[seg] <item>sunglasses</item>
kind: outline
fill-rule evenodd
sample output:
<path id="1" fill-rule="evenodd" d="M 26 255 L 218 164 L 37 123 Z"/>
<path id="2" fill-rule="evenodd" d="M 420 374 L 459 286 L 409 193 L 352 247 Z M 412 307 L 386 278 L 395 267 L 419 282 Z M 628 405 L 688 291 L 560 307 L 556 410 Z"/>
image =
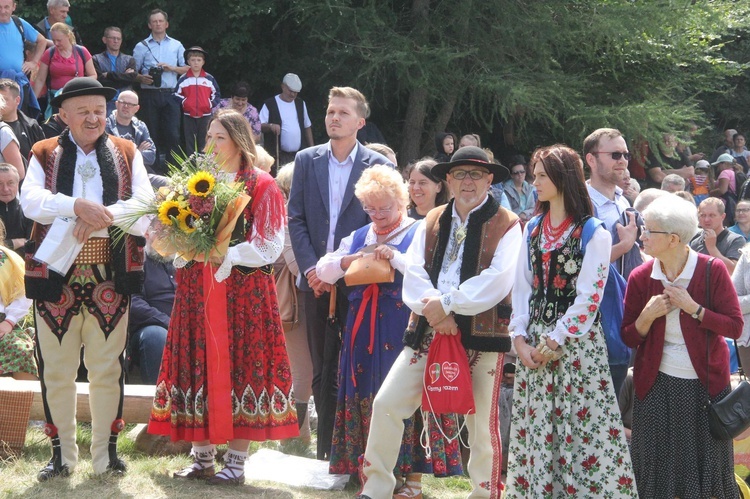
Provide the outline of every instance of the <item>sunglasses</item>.
<path id="1" fill-rule="evenodd" d="M 631 160 L 632 155 L 628 152 L 621 152 L 617 151 L 613 152 L 597 151 L 596 152 L 592 152 L 592 154 L 610 154 L 612 159 L 617 161 L 623 158 L 627 161 Z"/>

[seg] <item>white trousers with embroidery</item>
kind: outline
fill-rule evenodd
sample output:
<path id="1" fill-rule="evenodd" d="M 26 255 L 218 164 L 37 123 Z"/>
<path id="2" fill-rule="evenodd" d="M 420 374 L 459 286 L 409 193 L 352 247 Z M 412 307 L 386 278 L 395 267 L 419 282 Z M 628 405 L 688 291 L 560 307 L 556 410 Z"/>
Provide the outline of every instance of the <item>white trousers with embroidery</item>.
<path id="1" fill-rule="evenodd" d="M 95 316 L 82 307 L 78 315 L 73 316 L 61 341 L 50 329 L 42 318 L 36 315 L 38 353 L 40 357 L 40 375 L 44 390 L 44 401 L 50 413 L 50 422 L 57 427 L 62 453 L 62 462 L 72 471 L 78 460 L 78 447 L 76 443 L 76 377 L 80 361 L 81 347 L 84 346 L 84 362 L 88 370 L 89 388 L 89 402 L 91 413 L 92 433 L 91 452 L 94 475 L 104 473 L 110 462 L 108 450 L 112 424 L 117 417 L 123 394 L 122 386 L 123 366 L 121 360 L 127 339 L 128 315 L 121 317 L 115 328 L 105 337 Z"/>
<path id="2" fill-rule="evenodd" d="M 391 499 L 397 480 L 393 473 L 397 460 L 404 428 L 403 420 L 409 418 L 421 405 L 424 372 L 426 365 L 427 356 L 406 346 L 391 368 L 373 403 L 372 419 L 364 459 L 364 470 L 367 480 L 362 493 L 373 499 Z M 473 487 L 470 498 L 500 498 L 502 486 L 500 480 L 502 453 L 498 414 L 498 398 L 502 373 L 503 354 L 468 351 L 471 370 L 476 413 L 465 417 L 469 436 L 470 457 L 468 467 Z M 429 329 L 426 334 L 433 334 Z"/>

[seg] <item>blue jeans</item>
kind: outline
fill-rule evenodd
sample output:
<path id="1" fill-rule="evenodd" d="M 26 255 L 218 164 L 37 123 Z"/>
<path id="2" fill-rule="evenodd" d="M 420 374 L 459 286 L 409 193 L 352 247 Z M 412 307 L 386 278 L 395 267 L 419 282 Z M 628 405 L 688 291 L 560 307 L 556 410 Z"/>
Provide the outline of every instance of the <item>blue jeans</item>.
<path id="1" fill-rule="evenodd" d="M 151 325 L 143 328 L 133 334 L 130 340 L 130 349 L 134 356 L 138 358 L 140 368 L 142 383 L 155 385 L 159 372 L 167 335 L 167 329 L 157 325 Z"/>

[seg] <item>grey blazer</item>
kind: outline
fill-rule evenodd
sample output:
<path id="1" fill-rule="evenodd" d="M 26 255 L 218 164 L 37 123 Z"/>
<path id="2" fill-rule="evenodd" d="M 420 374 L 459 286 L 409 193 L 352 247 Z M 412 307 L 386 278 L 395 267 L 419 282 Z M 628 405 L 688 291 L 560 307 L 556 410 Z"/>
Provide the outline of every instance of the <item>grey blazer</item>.
<path id="1" fill-rule="evenodd" d="M 289 229 L 294 254 L 300 270 L 299 288 L 304 291 L 311 291 L 303 272 L 315 267 L 319 259 L 325 255 L 330 223 L 329 194 L 329 183 L 327 143 L 307 148 L 297 153 L 288 205 Z M 360 203 L 354 196 L 354 187 L 364 169 L 375 164 L 395 166 L 383 156 L 359 144 L 352 171 L 345 192 L 334 236 L 334 249 L 338 247 L 342 238 L 347 236 L 357 229 L 369 223 L 369 218 L 364 212 Z"/>

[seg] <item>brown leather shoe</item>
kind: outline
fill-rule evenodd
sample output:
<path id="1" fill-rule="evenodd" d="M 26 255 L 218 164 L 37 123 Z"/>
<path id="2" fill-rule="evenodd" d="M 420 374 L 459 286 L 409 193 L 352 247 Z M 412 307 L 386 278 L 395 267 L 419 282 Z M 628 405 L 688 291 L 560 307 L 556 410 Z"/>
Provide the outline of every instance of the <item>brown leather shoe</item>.
<path id="1" fill-rule="evenodd" d="M 215 475 L 215 469 L 213 465 L 209 467 L 201 469 L 196 469 L 191 466 L 189 466 L 181 470 L 173 473 L 173 478 L 188 479 L 194 479 L 198 480 L 205 479 L 209 479 Z"/>

